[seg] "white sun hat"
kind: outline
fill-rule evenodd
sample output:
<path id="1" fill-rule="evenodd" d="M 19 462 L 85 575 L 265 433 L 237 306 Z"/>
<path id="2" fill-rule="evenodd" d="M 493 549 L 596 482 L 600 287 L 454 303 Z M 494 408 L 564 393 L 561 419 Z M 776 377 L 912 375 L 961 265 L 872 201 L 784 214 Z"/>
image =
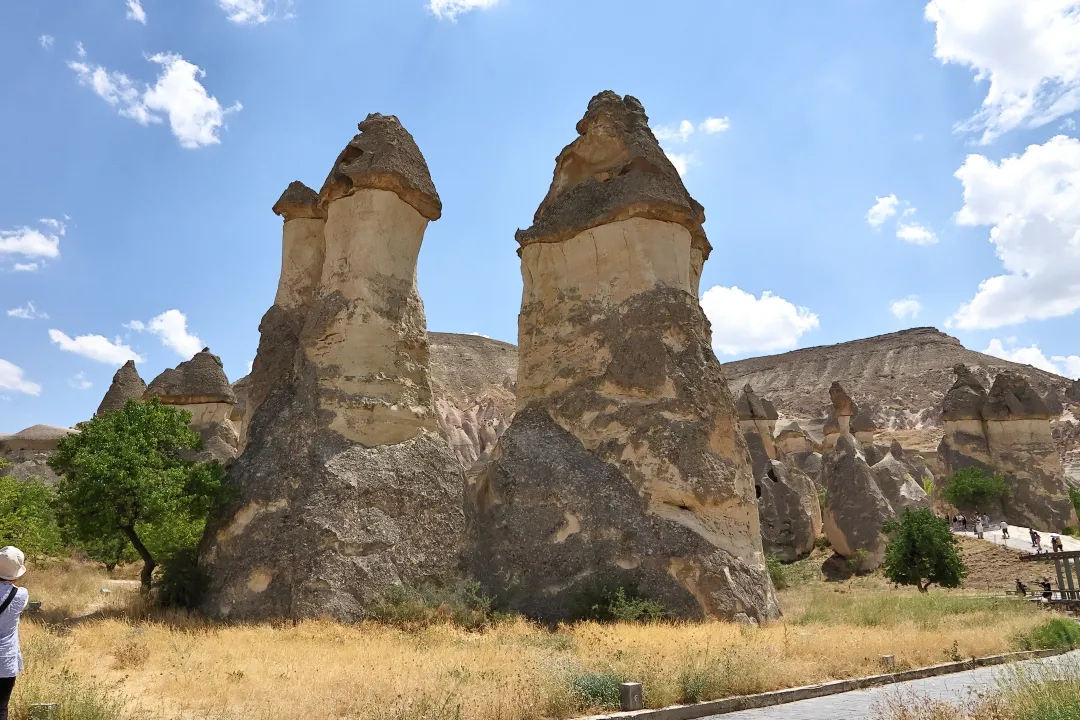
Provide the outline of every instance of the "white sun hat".
<path id="1" fill-rule="evenodd" d="M 23 576 L 26 573 L 24 553 L 16 547 L 10 546 L 0 548 L 0 579 L 11 581 L 15 580 Z"/>

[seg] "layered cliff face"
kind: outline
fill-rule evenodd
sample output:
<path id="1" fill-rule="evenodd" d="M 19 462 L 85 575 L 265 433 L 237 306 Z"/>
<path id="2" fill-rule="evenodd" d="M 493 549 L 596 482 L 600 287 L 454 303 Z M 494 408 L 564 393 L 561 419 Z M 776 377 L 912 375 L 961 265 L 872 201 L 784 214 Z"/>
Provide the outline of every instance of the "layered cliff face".
<path id="1" fill-rule="evenodd" d="M 66 436 L 77 433 L 76 429 L 45 425 L 36 425 L 13 434 L 0 434 L 0 458 L 9 464 L 0 473 L 20 479 L 35 477 L 41 478 L 46 484 L 53 484 L 59 481 L 58 477 L 47 464 L 48 459 L 56 450 L 59 441 Z"/>
<path id="2" fill-rule="evenodd" d="M 469 547 L 466 556 L 472 575 L 505 606 L 552 621 L 574 615 L 576 601 L 598 587 L 631 586 L 687 617 L 746 615 L 760 620 L 777 616 L 778 609 L 764 564 L 752 476 L 731 395 L 710 346 L 709 327 L 696 298 L 701 270 L 710 248 L 701 225 L 705 217 L 650 132 L 644 110 L 636 99 L 606 92 L 594 97 L 577 129 L 579 137 L 559 154 L 552 184 L 529 229 L 518 232 L 524 290 L 519 322 L 518 413 L 471 488 Z"/>
<path id="3" fill-rule="evenodd" d="M 141 400 L 146 392 L 147 386 L 139 374 L 133 360 L 128 360 L 114 375 L 110 387 L 103 398 L 95 415 L 100 416 L 123 408 L 128 400 Z"/>
<path id="4" fill-rule="evenodd" d="M 221 359 L 205 348 L 189 360 L 181 363 L 175 368 L 165 370 L 147 386 L 144 398 L 156 398 L 163 403 L 191 413 L 190 427 L 202 437 L 203 448 L 196 458 L 202 460 L 215 460 L 224 463 L 237 456 L 239 444 L 239 435 L 230 418 L 236 400 L 224 371 Z"/>
<path id="5" fill-rule="evenodd" d="M 206 610 L 214 615 L 242 619 L 329 616 L 344 620 L 361 619 L 373 603 L 399 584 L 421 587 L 454 581 L 464 521 L 461 507 L 463 479 L 458 460 L 438 432 L 430 378 L 425 316 L 416 285 L 416 260 L 428 221 L 439 218 L 441 205 L 420 149 L 394 116 L 370 115 L 334 164 L 308 220 L 322 220 L 323 247 L 283 255 L 282 287 L 275 303 L 299 331 L 280 335 L 292 357 L 263 365 L 281 369 L 265 376 L 265 398 L 254 402 L 245 451 L 230 469 L 229 480 L 238 496 L 209 523 L 200 554 L 211 574 Z M 318 244 L 317 222 L 301 233 L 306 244 Z M 311 267 L 320 256 L 323 260 L 313 287 Z M 294 257 L 303 271 L 285 272 Z M 297 220 L 282 212 L 287 226 Z"/>
<path id="6" fill-rule="evenodd" d="M 1005 476 L 1009 486 L 1009 494 L 1001 503 L 1000 511 L 1009 522 L 1049 530 L 1059 530 L 1067 525 L 1076 526 L 1076 514 L 1068 495 L 1064 469 L 1050 425 L 1050 411 L 1043 399 L 1020 374 L 1006 371 L 998 374 L 989 393 L 967 367 L 958 364 L 954 369 L 957 378 L 943 400 L 941 415 L 945 433 L 938 450 L 946 478 L 965 467 L 977 467 L 988 473 L 998 473 Z"/>

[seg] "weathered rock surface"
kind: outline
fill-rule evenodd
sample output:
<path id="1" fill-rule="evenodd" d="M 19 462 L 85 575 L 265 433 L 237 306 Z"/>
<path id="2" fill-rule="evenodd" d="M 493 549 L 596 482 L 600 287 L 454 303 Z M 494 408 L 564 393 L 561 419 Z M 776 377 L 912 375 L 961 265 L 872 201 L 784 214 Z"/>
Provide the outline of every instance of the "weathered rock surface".
<path id="1" fill-rule="evenodd" d="M 775 444 L 782 453 L 786 455 L 813 451 L 814 447 L 814 443 L 812 439 L 799 424 L 797 422 L 787 425 L 775 438 Z"/>
<path id="2" fill-rule="evenodd" d="M 822 518 L 815 484 L 806 474 L 794 467 L 787 467 L 779 461 L 769 461 L 765 471 L 757 480 L 758 500 L 763 548 L 766 554 L 772 555 L 783 562 L 791 562 L 806 556 L 813 550 L 816 540 L 822 529 Z"/>
<path id="3" fill-rule="evenodd" d="M 110 386 L 98 408 L 95 415 L 100 416 L 123 408 L 128 400 L 141 400 L 146 392 L 147 386 L 139 374 L 133 360 L 129 360 L 115 373 Z"/>
<path id="4" fill-rule="evenodd" d="M 825 491 L 823 522 L 824 533 L 837 554 L 857 564 L 860 570 L 873 570 L 882 563 L 887 539 L 881 531 L 882 525 L 897 514 L 879 487 L 853 436 L 849 434 L 841 434 L 832 450 L 825 456 L 818 483 Z"/>
<path id="5" fill-rule="evenodd" d="M 461 464 L 438 432 L 430 379 L 426 321 L 416 285 L 416 262 L 428 220 L 439 217 L 440 202 L 415 141 L 393 116 L 370 115 L 336 162 L 320 194 L 318 206 L 325 213 L 323 264 L 310 298 L 291 307 L 308 307 L 288 320 L 303 317 L 289 362 L 281 362 L 250 421 L 247 446 L 228 474 L 238 496 L 209 523 L 200 554 L 211 574 L 206 610 L 216 616 L 243 619 L 328 616 L 347 621 L 363 617 L 373 603 L 397 585 L 420 587 L 454 582 L 463 527 Z"/>
<path id="6" fill-rule="evenodd" d="M 48 458 L 56 451 L 59 440 L 69 435 L 77 433 L 76 429 L 45 425 L 34 425 L 19 432 L 8 435 L 0 435 L 0 459 L 10 463 L 0 474 L 11 476 L 21 479 L 32 477 L 39 477 L 47 484 L 55 484 L 60 479 L 47 464 Z"/>
<path id="7" fill-rule="evenodd" d="M 1065 398 L 1070 401 L 1076 403 L 1080 403 L 1080 379 L 1077 379 L 1068 384 L 1068 385 L 1064 392 Z"/>
<path id="8" fill-rule="evenodd" d="M 750 386 L 746 385 L 736 401 L 736 410 L 738 415 L 740 428 L 749 449 L 754 480 L 759 480 L 766 470 L 768 463 L 778 457 L 773 435 L 778 415 L 771 403 L 759 397 Z"/>
<path id="9" fill-rule="evenodd" d="M 1052 387 L 1044 394 L 1043 399 L 1052 417 L 1060 416 L 1065 410 L 1065 408 L 1058 388 Z"/>
<path id="10" fill-rule="evenodd" d="M 570 617 L 575 602 L 594 587 L 632 586 L 688 617 L 747 615 L 759 620 L 775 617 L 779 611 L 764 564 L 753 481 L 732 398 L 711 348 L 708 324 L 697 300 L 698 281 L 710 247 L 701 226 L 704 216 L 650 132 L 640 102 L 607 92 L 594 97 L 578 128 L 579 138 L 560 153 L 550 190 L 529 229 L 518 233 L 524 285 L 519 330 L 518 412 L 471 488 L 469 545 L 465 556 L 471 572 L 503 606 L 551 621 Z"/>
<path id="11" fill-rule="evenodd" d="M 175 368 L 165 370 L 147 386 L 144 398 L 157 398 L 160 402 L 186 411 L 191 414 L 190 427 L 199 434 L 203 442 L 203 449 L 192 457 L 200 461 L 215 460 L 225 463 L 238 456 L 239 435 L 230 418 L 236 399 L 224 371 L 221 359 L 205 348 L 189 360 L 181 363 Z"/>
<path id="12" fill-rule="evenodd" d="M 919 468 L 906 460 L 904 451 L 899 443 L 894 442 L 892 446 L 882 459 L 872 465 L 871 470 L 879 488 L 892 507 L 898 514 L 907 509 L 913 510 L 930 507 L 931 503 L 922 483 L 922 473 Z"/>

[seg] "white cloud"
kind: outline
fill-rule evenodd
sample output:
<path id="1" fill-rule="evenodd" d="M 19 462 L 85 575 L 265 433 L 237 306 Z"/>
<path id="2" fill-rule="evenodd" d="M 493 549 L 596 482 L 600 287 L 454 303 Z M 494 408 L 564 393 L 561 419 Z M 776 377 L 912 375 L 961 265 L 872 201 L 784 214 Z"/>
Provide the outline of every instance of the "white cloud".
<path id="1" fill-rule="evenodd" d="M 12 266 L 14 271 L 19 272 L 31 272 L 35 271 L 40 268 L 38 263 L 16 263 Z"/>
<path id="2" fill-rule="evenodd" d="M 51 35 L 43 34 L 38 39 L 41 47 L 47 50 L 51 50 L 55 42 L 55 38 Z"/>
<path id="3" fill-rule="evenodd" d="M 96 361 L 113 365 L 121 365 L 130 360 L 140 363 L 145 361 L 144 357 L 137 354 L 130 346 L 126 345 L 117 337 L 114 342 L 101 335 L 84 335 L 73 338 L 56 329 L 49 329 L 49 336 L 51 341 L 65 351 L 74 353 Z"/>
<path id="4" fill-rule="evenodd" d="M 146 26 L 147 21 L 146 14 L 141 4 L 140 0 L 126 0 L 127 8 L 127 19 L 133 20 Z"/>
<path id="5" fill-rule="evenodd" d="M 253 25 L 266 23 L 279 17 L 289 18 L 293 16 L 289 10 L 292 0 L 218 0 L 218 5 L 226 14 L 226 18 L 231 22 L 243 25 Z M 280 13 L 277 5 L 284 4 L 284 10 Z"/>
<path id="6" fill-rule="evenodd" d="M 219 133 L 228 114 L 242 109 L 240 102 L 227 109 L 223 108 L 218 100 L 209 94 L 199 80 L 206 76 L 203 70 L 176 54 L 161 53 L 147 57 L 148 61 L 162 66 L 154 87 L 144 85 L 141 90 L 135 82 L 122 72 L 108 70 L 102 66 L 72 61 L 67 64 L 75 73 L 80 84 L 90 88 L 123 116 L 134 120 L 141 125 L 163 122 L 167 116 L 173 134 L 184 148 L 192 149 L 220 142 Z"/>
<path id="7" fill-rule="evenodd" d="M 793 349 L 803 334 L 819 326 L 819 317 L 807 308 L 796 305 L 765 290 L 759 298 L 736 287 L 715 286 L 705 291 L 701 298 L 701 306 L 712 324 L 713 346 L 717 352 L 725 355 Z"/>
<path id="8" fill-rule="evenodd" d="M 933 231 L 918 223 L 913 223 L 898 222 L 896 233 L 896 237 L 909 243 L 917 245 L 927 245 L 936 244 L 939 240 Z"/>
<path id="9" fill-rule="evenodd" d="M 890 304 L 890 311 L 897 319 L 914 319 L 920 314 L 922 307 L 917 295 L 911 295 L 904 299 L 895 301 Z"/>
<path id="10" fill-rule="evenodd" d="M 32 302 L 28 302 L 23 306 L 7 310 L 8 316 L 26 320 L 41 319 L 48 319 L 49 315 L 38 310 Z"/>
<path id="11" fill-rule="evenodd" d="M 68 380 L 68 384 L 72 387 L 79 390 L 86 390 L 92 387 L 92 382 L 86 379 L 84 372 L 80 372 Z"/>
<path id="12" fill-rule="evenodd" d="M 1072 379 L 1080 378 L 1080 356 L 1076 355 L 1068 356 L 1053 356 L 1052 359 L 1062 370 L 1059 374 Z"/>
<path id="13" fill-rule="evenodd" d="M 677 127 L 665 126 L 658 126 L 653 133 L 659 142 L 675 142 L 682 143 L 686 142 L 695 131 L 695 126 L 690 120 L 683 120 Z"/>
<path id="14" fill-rule="evenodd" d="M 1059 135 L 1041 145 L 1031 145 L 1019 156 L 1013 155 L 996 164 L 982 155 L 970 154 L 955 175 L 964 186 L 964 205 L 957 216 L 958 225 L 990 226 L 989 239 L 1006 272 L 983 281 L 972 299 L 960 307 L 947 324 L 966 329 L 990 329 L 1027 321 L 1068 315 L 1080 308 L 1080 140 Z"/>
<path id="15" fill-rule="evenodd" d="M 76 53 L 79 58 L 85 58 L 87 54 L 84 46 L 80 40 L 75 43 L 76 49 Z"/>
<path id="16" fill-rule="evenodd" d="M 32 228 L 28 226 L 18 227 L 11 230 L 0 230 L 0 257 L 7 255 L 20 255 L 26 258 L 57 258 L 60 254 L 60 238 L 65 235 L 66 227 L 62 221 L 46 218 L 38 221 L 45 229 Z M 15 270 L 28 270 L 37 269 L 37 263 L 15 265 Z"/>
<path id="17" fill-rule="evenodd" d="M 985 354 L 1021 364 L 1026 364 L 1048 372 L 1063 374 L 1064 370 L 1046 356 L 1040 348 L 1034 344 L 1028 347 L 1015 347 L 1015 338 L 1007 338 L 1004 344 L 999 338 L 993 338 L 983 352 Z"/>
<path id="18" fill-rule="evenodd" d="M 667 157 L 675 167 L 680 176 L 685 176 L 689 166 L 695 163 L 695 156 L 691 153 L 673 153 L 664 151 Z"/>
<path id="19" fill-rule="evenodd" d="M 429 0 L 427 6 L 429 11 L 433 13 L 437 18 L 455 21 L 461 14 L 476 10 L 483 10 L 491 8 L 498 4 L 499 0 Z"/>
<path id="20" fill-rule="evenodd" d="M 1076 129 L 1077 125 L 1073 118 L 1066 118 L 1058 128 L 1065 131 L 1071 131 Z"/>
<path id="21" fill-rule="evenodd" d="M 872 208 L 867 212 L 866 219 L 869 225 L 876 229 L 880 229 L 888 218 L 896 214 L 899 201 L 894 193 L 883 197 L 875 197 L 876 201 Z"/>
<path id="22" fill-rule="evenodd" d="M 40 395 L 42 387 L 40 384 L 29 381 L 24 376 L 23 370 L 7 360 L 0 359 L 0 389 L 15 391 L 34 396 Z"/>
<path id="23" fill-rule="evenodd" d="M 719 118 L 709 117 L 698 126 L 698 130 L 706 134 L 714 134 L 727 131 L 730 127 L 730 121 L 726 116 Z"/>
<path id="24" fill-rule="evenodd" d="M 164 346 L 173 350 L 187 361 L 204 347 L 202 340 L 196 335 L 189 333 L 187 327 L 187 318 L 182 312 L 176 309 L 171 309 L 153 318 L 145 324 L 136 320 L 124 324 L 125 327 L 138 332 L 147 331 L 157 335 Z"/>
<path id="25" fill-rule="evenodd" d="M 980 111 L 959 126 L 960 131 L 982 131 L 980 142 L 986 145 L 998 136 L 1015 128 L 1041 126 L 1080 108 L 1080 13 L 1075 0 L 932 0 L 925 6 L 925 17 L 936 24 L 935 56 L 943 62 L 967 66 L 975 72 L 975 82 L 989 80 L 989 87 Z"/>

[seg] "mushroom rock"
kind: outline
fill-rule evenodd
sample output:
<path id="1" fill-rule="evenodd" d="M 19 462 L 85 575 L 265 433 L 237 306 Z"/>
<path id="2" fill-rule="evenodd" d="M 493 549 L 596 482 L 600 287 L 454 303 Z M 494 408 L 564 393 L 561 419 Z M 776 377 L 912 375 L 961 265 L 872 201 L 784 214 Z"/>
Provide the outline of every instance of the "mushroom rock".
<path id="1" fill-rule="evenodd" d="M 711 346 L 710 328 L 697 300 L 701 269 L 711 249 L 702 227 L 704 211 L 689 195 L 649 128 L 641 102 L 608 91 L 595 96 L 577 127 L 579 137 L 558 155 L 553 182 L 529 229 L 517 232 L 524 285 L 519 322 L 518 411 L 483 467 L 469 477 L 467 566 L 485 590 L 504 607 L 552 622 L 573 616 L 583 594 L 599 588 L 631 587 L 685 617 L 734 617 L 741 613 L 762 621 L 780 614 L 764 563 L 753 479 L 733 400 Z"/>
<path id="2" fill-rule="evenodd" d="M 775 438 L 775 443 L 782 454 L 789 455 L 796 453 L 809 452 L 813 450 L 814 444 L 811 438 L 801 426 L 796 422 L 789 425 L 782 430 Z"/>
<path id="3" fill-rule="evenodd" d="M 0 435 L 0 459 L 10 463 L 0 471 L 0 475 L 6 475 L 21 479 L 32 477 L 39 477 L 47 484 L 52 485 L 59 481 L 58 477 L 47 464 L 48 460 L 57 449 L 60 439 L 79 432 L 75 429 L 48 425 L 34 425 L 19 432 L 8 435 Z"/>
<path id="4" fill-rule="evenodd" d="M 778 416 L 774 406 L 758 396 L 748 383 L 737 400 L 736 405 L 740 429 L 747 443 L 750 454 L 753 476 L 759 479 L 764 472 L 769 461 L 778 458 L 773 434 Z"/>
<path id="5" fill-rule="evenodd" d="M 818 483 L 825 491 L 825 500 L 822 520 L 824 532 L 835 552 L 839 555 L 856 563 L 860 570 L 868 571 L 877 568 L 883 560 L 887 540 L 881 529 L 883 524 L 897 515 L 878 485 L 871 469 L 867 464 L 854 438 L 849 434 L 841 434 L 831 451 L 825 456 Z"/>
<path id="6" fill-rule="evenodd" d="M 763 550 L 784 562 L 791 562 L 806 556 L 811 552 L 822 529 L 822 520 L 816 486 L 808 476 L 796 468 L 790 468 L 777 461 L 769 461 L 764 473 L 757 480 L 759 510 Z"/>
<path id="7" fill-rule="evenodd" d="M 941 420 L 944 432 L 938 451 L 945 477 L 950 477 L 959 470 L 973 466 L 989 473 L 993 471 L 982 414 L 987 397 L 986 389 L 975 375 L 963 363 L 953 367 L 955 381 L 943 398 Z"/>
<path id="8" fill-rule="evenodd" d="M 1038 529 L 1057 531 L 1066 526 L 1078 527 L 1077 514 L 1069 496 L 1062 459 L 1052 435 L 1049 409 L 1044 401 L 1030 386 L 1023 376 L 1010 370 L 996 375 L 982 412 L 991 464 L 995 471 L 1005 476 L 1010 490 L 1002 504 L 1006 519 L 1015 524 L 1034 526 Z"/>
<path id="9" fill-rule="evenodd" d="M 199 434 L 203 442 L 203 449 L 192 458 L 200 460 L 215 460 L 224 463 L 234 459 L 238 453 L 239 435 L 230 418 L 236 398 L 224 372 L 221 359 L 205 348 L 189 360 L 181 363 L 176 368 L 166 369 L 147 386 L 144 398 L 156 398 L 163 404 L 174 406 L 191 414 L 190 428 Z"/>
<path id="10" fill-rule="evenodd" d="M 369 115 L 333 166 L 314 209 L 308 193 L 303 205 L 311 220 L 324 221 L 319 249 L 317 223 L 311 226 L 309 252 L 292 254 L 302 272 L 282 274 L 300 278 L 275 303 L 299 328 L 292 357 L 283 360 L 253 411 L 245 451 L 230 468 L 229 481 L 238 494 L 210 520 L 199 554 L 211 576 L 204 610 L 215 616 L 246 620 L 326 616 L 346 621 L 360 619 L 393 588 L 444 586 L 458 579 L 458 558 L 464 529 L 462 468 L 449 445 L 439 434 L 430 378 L 425 314 L 416 283 L 416 262 L 427 225 L 441 215 L 441 203 L 417 143 L 394 116 Z M 314 259 L 323 257 L 317 283 L 311 287 Z M 268 343 L 265 317 L 260 348 Z"/>
<path id="11" fill-rule="evenodd" d="M 872 444 L 877 427 L 873 419 L 873 414 L 871 410 L 868 406 L 864 406 L 857 409 L 856 414 L 851 418 L 850 425 L 850 430 L 858 442 L 864 446 Z"/>
<path id="12" fill-rule="evenodd" d="M 147 386 L 139 374 L 133 360 L 128 360 L 114 375 L 110 386 L 94 415 L 99 416 L 123 408 L 128 400 L 141 400 L 146 392 Z"/>
<path id="13" fill-rule="evenodd" d="M 275 300 L 260 322 L 260 342 L 247 382 L 247 390 L 240 427 L 242 449 L 247 443 L 247 431 L 254 413 L 285 374 L 289 372 L 300 342 L 300 334 L 306 321 L 322 274 L 325 252 L 325 212 L 319 205 L 319 195 L 300 181 L 292 181 L 271 209 L 283 219 L 281 265 Z"/>
<path id="14" fill-rule="evenodd" d="M 871 470 L 879 488 L 894 510 L 899 513 L 906 509 L 930 508 L 930 499 L 921 483 L 921 473 L 911 464 L 906 461 L 903 450 L 898 442 L 894 442 L 889 450 L 881 460 L 871 466 Z"/>
<path id="15" fill-rule="evenodd" d="M 850 434 L 854 431 L 851 426 L 852 420 L 860 411 L 850 396 L 838 381 L 834 381 L 830 387 L 829 391 L 831 406 L 827 414 L 823 430 L 825 447 L 831 449 L 840 435 Z"/>

